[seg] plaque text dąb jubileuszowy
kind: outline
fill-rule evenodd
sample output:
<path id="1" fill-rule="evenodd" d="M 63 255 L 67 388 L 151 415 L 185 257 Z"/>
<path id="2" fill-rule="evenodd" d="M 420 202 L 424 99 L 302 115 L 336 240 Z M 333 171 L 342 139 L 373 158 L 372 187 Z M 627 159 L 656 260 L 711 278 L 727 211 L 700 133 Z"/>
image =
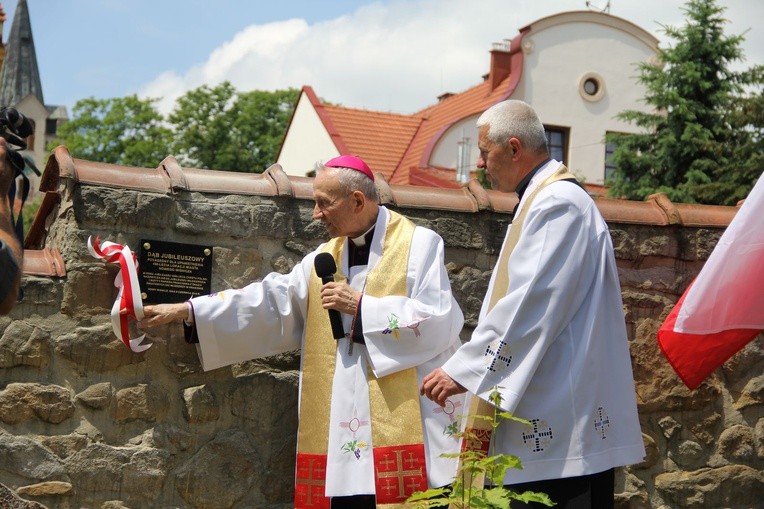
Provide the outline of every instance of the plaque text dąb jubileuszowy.
<path id="1" fill-rule="evenodd" d="M 141 247 L 139 262 L 139 280 L 143 302 L 153 304 L 182 302 L 192 297 L 209 294 L 211 286 L 212 258 L 212 247 L 189 244 L 144 239 L 140 241 Z"/>

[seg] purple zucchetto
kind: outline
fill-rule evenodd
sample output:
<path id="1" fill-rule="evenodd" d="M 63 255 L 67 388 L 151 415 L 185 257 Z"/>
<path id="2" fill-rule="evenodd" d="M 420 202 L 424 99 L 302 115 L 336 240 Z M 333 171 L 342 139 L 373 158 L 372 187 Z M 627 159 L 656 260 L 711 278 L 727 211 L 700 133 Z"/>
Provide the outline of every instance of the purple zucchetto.
<path id="1" fill-rule="evenodd" d="M 340 168 L 349 168 L 360 172 L 364 174 L 374 182 L 375 178 L 370 168 L 363 160 L 356 156 L 348 155 L 341 155 L 330 160 L 323 164 L 325 167 Z"/>

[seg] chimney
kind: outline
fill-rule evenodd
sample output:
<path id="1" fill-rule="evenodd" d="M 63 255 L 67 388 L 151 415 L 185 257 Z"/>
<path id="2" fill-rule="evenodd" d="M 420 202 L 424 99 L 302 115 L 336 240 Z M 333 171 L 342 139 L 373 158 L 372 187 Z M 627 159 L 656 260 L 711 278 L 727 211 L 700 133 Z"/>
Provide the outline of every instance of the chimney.
<path id="1" fill-rule="evenodd" d="M 511 74 L 511 63 L 510 40 L 505 39 L 504 42 L 494 43 L 491 52 L 491 59 L 490 72 L 488 76 L 490 82 L 491 92 L 505 79 Z"/>

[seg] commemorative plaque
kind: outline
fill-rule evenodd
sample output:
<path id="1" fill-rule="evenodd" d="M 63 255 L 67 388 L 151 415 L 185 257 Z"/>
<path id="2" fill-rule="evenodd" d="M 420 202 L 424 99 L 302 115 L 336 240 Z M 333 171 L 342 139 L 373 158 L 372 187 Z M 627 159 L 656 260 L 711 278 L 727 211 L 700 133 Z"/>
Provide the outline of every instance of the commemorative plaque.
<path id="1" fill-rule="evenodd" d="M 192 297 L 209 294 L 211 286 L 212 258 L 212 247 L 208 246 L 151 240 L 141 240 L 141 248 L 139 262 L 139 280 L 143 302 L 148 304 L 182 302 Z"/>

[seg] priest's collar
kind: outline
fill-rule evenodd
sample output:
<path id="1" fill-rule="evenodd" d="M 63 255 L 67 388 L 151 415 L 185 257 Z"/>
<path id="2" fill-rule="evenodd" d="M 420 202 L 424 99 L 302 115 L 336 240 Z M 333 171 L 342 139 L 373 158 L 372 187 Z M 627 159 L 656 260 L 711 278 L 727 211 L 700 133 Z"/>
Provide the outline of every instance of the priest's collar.
<path id="1" fill-rule="evenodd" d="M 519 200 L 522 200 L 523 194 L 527 189 L 531 180 L 536 173 L 545 165 L 552 159 L 548 157 L 527 174 L 520 182 L 516 188 L 516 192 Z"/>
<path id="2" fill-rule="evenodd" d="M 363 247 L 372 241 L 374 231 L 376 224 L 373 224 L 365 233 L 357 237 L 350 239 L 353 245 L 357 247 Z"/>
<path id="3" fill-rule="evenodd" d="M 348 261 L 348 266 L 351 267 L 362 265 L 368 265 L 368 261 L 372 239 L 374 234 L 374 229 L 376 225 L 374 225 L 364 234 L 358 237 L 349 239 L 348 248 L 349 246 Z"/>

